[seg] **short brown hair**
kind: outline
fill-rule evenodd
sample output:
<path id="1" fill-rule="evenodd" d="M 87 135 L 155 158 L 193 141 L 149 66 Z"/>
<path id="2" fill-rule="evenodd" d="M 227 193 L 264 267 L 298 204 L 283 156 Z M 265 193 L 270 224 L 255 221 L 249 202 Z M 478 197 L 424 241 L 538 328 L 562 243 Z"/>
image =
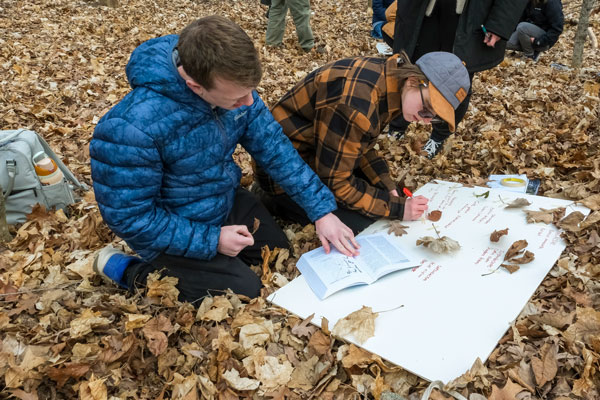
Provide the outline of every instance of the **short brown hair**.
<path id="1" fill-rule="evenodd" d="M 177 46 L 182 67 L 187 74 L 199 84 L 208 89 L 213 88 L 215 75 L 231 81 L 245 87 L 256 87 L 260 81 L 262 74 L 262 70 L 258 54 L 249 36 L 236 24 L 228 19 L 221 16 L 214 15 L 201 18 L 189 24 L 181 33 Z"/>
<path id="2" fill-rule="evenodd" d="M 400 87 L 404 86 L 408 78 L 415 78 L 419 82 L 423 81 L 428 82 L 427 78 L 418 66 L 412 63 L 409 58 L 407 54 L 402 50 L 398 55 L 397 69 L 393 70 L 393 74 L 400 82 Z"/>

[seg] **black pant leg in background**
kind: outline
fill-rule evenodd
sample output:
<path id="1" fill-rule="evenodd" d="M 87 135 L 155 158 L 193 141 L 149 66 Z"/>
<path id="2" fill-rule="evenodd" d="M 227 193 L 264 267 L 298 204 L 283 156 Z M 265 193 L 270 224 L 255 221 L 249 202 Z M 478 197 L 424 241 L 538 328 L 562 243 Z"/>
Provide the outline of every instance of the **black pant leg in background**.
<path id="1" fill-rule="evenodd" d="M 456 13 L 456 0 L 437 0 L 431 15 L 423 19 L 416 46 L 411 58 L 412 63 L 417 61 L 421 56 L 427 53 L 437 51 L 453 52 L 453 44 L 460 15 Z M 444 141 L 451 133 L 446 123 L 441 123 L 433 125 L 433 130 L 431 138 L 437 141 Z M 404 133 L 410 124 L 401 116 L 390 122 L 390 129 Z M 459 108 L 464 104 L 466 105 L 463 111 L 456 110 L 457 116 L 455 116 L 456 124 L 463 118 L 468 106 L 471 90 L 468 95 Z M 460 118 L 456 117 L 460 114 Z"/>
<path id="2" fill-rule="evenodd" d="M 200 260 L 165 254 L 160 255 L 150 263 L 142 261 L 131 263 L 125 271 L 124 279 L 129 288 L 141 287 L 145 286 L 149 274 L 162 269 L 161 276 L 171 276 L 179 279 L 177 287 L 180 291 L 179 300 L 193 302 L 202 298 L 209 294 L 216 295 L 221 294 L 229 287 L 233 292 L 251 297 L 256 297 L 260 294 L 261 282 L 257 275 L 248 266 L 262 263 L 261 248 L 266 244 L 272 249 L 276 247 L 285 248 L 289 246 L 286 236 L 266 209 L 254 195 L 244 189 L 239 188 L 236 193 L 233 207 L 224 225 L 246 225 L 251 232 L 255 218 L 260 220 L 260 227 L 254 234 L 255 244 L 242 250 L 237 257 L 229 257 L 219 253 L 211 260 Z"/>

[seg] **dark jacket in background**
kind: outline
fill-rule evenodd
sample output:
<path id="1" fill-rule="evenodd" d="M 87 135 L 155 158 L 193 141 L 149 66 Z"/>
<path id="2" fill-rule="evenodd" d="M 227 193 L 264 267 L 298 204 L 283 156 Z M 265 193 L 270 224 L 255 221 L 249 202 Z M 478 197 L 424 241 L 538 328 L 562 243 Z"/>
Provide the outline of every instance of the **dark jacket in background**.
<path id="1" fill-rule="evenodd" d="M 507 40 L 515 29 L 524 9 L 527 4 L 527 0 L 468 0 L 459 19 L 454 42 L 453 53 L 465 62 L 470 73 L 486 70 L 498 65 L 503 59 Z M 422 24 L 429 1 L 423 0 L 398 0 L 393 51 L 397 53 L 403 49 L 412 58 L 420 34 Z M 496 47 L 489 47 L 483 42 L 484 36 L 481 25 L 485 26 L 487 30 L 500 36 L 502 40 L 496 43 Z"/>
<path id="2" fill-rule="evenodd" d="M 547 32 L 534 40 L 534 48 L 539 48 L 546 49 L 551 47 L 557 42 L 559 37 L 563 30 L 564 24 L 564 18 L 561 0 L 548 0 L 538 6 L 534 6 L 535 1 L 530 1 L 526 8 L 521 21 L 532 23 Z"/>
<path id="3" fill-rule="evenodd" d="M 372 17 L 372 23 L 374 24 L 377 22 L 387 22 L 385 13 L 387 8 L 395 1 L 393 0 L 373 0 L 372 3 L 373 16 Z"/>

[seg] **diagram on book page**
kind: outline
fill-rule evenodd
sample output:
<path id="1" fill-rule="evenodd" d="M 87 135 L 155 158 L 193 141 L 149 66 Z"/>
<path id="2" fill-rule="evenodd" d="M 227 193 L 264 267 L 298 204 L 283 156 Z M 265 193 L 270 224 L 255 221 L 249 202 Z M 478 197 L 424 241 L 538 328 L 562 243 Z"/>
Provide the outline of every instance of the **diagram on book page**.
<path id="1" fill-rule="evenodd" d="M 308 263 L 311 265 L 315 272 L 326 286 L 343 281 L 348 278 L 363 274 L 363 271 L 355 258 L 346 256 L 334 250 L 330 254 L 326 254 L 322 249 L 318 249 L 311 254 L 306 254 Z"/>
<path id="2" fill-rule="evenodd" d="M 362 271 L 354 259 L 345 255 L 342 259 L 336 259 L 334 268 L 332 269 L 334 272 L 331 277 L 333 279 L 327 284 L 332 284 L 341 281 L 350 276 L 363 273 Z"/>

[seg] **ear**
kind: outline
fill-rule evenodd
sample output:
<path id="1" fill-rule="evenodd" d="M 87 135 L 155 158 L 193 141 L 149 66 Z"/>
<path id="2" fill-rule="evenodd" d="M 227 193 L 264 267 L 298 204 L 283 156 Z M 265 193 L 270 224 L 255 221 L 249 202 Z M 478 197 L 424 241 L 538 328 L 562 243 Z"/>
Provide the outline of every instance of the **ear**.
<path id="1" fill-rule="evenodd" d="M 195 80 L 190 79 L 186 79 L 186 85 L 195 93 L 201 97 L 205 90 L 204 87 L 194 81 Z"/>

